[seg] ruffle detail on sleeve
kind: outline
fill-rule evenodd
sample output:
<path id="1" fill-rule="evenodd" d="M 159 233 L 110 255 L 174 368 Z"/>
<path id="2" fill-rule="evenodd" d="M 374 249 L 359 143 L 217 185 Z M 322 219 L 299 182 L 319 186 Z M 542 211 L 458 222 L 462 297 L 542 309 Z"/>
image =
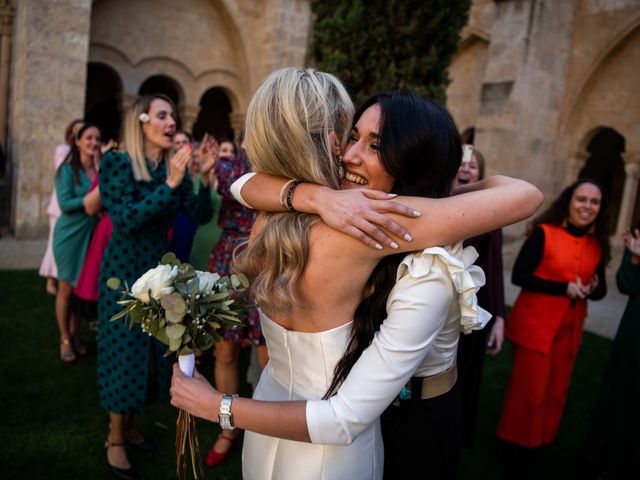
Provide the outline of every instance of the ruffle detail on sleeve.
<path id="1" fill-rule="evenodd" d="M 491 318 L 491 314 L 478 305 L 476 294 L 479 288 L 485 285 L 486 279 L 483 270 L 474 263 L 478 256 L 476 249 L 470 246 L 463 248 L 462 241 L 446 247 L 431 247 L 406 256 L 401 263 L 398 269 L 397 279 L 407 274 L 414 278 L 419 278 L 427 275 L 431 270 L 435 258 L 438 257 L 446 267 L 458 296 L 461 314 L 461 331 L 466 334 L 484 328 Z"/>

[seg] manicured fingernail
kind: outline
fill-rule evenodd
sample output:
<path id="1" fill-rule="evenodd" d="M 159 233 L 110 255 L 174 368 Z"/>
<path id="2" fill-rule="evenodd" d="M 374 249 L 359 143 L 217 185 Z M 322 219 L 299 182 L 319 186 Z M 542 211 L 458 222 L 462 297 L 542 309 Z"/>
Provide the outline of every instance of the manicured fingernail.
<path id="1" fill-rule="evenodd" d="M 414 210 L 413 213 L 414 216 L 417 217 L 421 216 L 421 213 L 417 211 Z"/>
<path id="2" fill-rule="evenodd" d="M 376 244 L 375 247 L 376 249 L 381 250 L 383 249 L 382 245 L 378 244 Z"/>
<path id="3" fill-rule="evenodd" d="M 392 198 L 397 196 L 397 194 L 393 193 L 388 193 L 388 195 L 387 193 L 388 197 Z"/>
<path id="4" fill-rule="evenodd" d="M 408 241 L 412 241 L 413 239 L 410 234 L 405 234 L 404 237 L 405 240 Z"/>
<path id="5" fill-rule="evenodd" d="M 399 245 L 395 242 L 393 242 L 389 245 L 394 249 L 398 249 L 399 247 Z"/>

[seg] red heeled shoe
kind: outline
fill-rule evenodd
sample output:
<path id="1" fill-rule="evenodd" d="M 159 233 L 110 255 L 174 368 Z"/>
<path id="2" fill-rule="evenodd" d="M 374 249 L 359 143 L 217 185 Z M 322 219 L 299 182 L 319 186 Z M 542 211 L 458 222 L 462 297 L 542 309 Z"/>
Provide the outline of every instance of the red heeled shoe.
<path id="1" fill-rule="evenodd" d="M 206 463 L 209 467 L 213 467 L 221 463 L 226 459 L 240 437 L 240 433 L 235 437 L 230 437 L 225 435 L 223 431 L 219 436 L 207 453 Z M 215 451 L 214 448 L 217 442 L 221 438 L 229 442 L 229 448 L 225 451 L 221 453 Z"/>

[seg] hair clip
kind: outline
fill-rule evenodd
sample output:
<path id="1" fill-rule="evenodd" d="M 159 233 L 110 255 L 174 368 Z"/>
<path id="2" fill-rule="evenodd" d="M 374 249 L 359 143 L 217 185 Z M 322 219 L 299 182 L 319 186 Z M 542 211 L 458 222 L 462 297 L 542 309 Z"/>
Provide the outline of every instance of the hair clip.
<path id="1" fill-rule="evenodd" d="M 140 122 L 144 124 L 149 122 L 150 121 L 150 117 L 145 111 L 138 116 Z"/>

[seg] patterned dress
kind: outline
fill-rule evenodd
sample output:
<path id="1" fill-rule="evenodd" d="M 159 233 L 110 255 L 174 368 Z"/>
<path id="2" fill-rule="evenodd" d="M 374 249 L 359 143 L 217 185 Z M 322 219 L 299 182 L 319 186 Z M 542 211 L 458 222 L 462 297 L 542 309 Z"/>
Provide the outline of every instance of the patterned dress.
<path id="1" fill-rule="evenodd" d="M 235 200 L 230 190 L 231 185 L 240 177 L 251 170 L 245 151 L 241 148 L 234 159 L 221 157 L 215 166 L 218 183 L 218 192 L 222 201 L 219 217 L 219 224 L 222 229 L 220 238 L 212 250 L 209 265 L 209 270 L 222 276 L 230 274 L 232 270 L 233 253 L 236 247 L 249 236 L 255 217 L 255 212 L 245 207 Z M 258 311 L 254 309 L 243 319 L 245 326 L 241 327 L 227 327 L 224 332 L 224 340 L 240 343 L 244 346 L 249 345 L 264 345 L 264 338 L 261 332 Z"/>
<path id="2" fill-rule="evenodd" d="M 202 188 L 198 196 L 194 194 L 191 180 L 187 173 L 180 187 L 173 190 L 166 184 L 166 165 L 162 161 L 155 170 L 149 165 L 151 178 L 149 182 L 135 181 L 128 154 L 121 152 L 109 152 L 102 158 L 99 182 L 102 202 L 113 222 L 113 232 L 102 260 L 100 275 L 98 315 L 99 329 L 97 340 L 98 352 L 97 372 L 101 406 L 109 412 L 126 414 L 142 410 L 145 404 L 156 398 L 166 399 L 170 380 L 168 364 L 163 357 L 167 347 L 141 331 L 138 324 L 130 331 L 122 321 L 110 321 L 110 317 L 122 309 L 117 303 L 121 293 L 109 289 L 105 282 L 111 277 L 117 277 L 132 286 L 136 279 L 149 269 L 155 267 L 168 248 L 168 231 L 174 223 L 179 211 L 186 212 L 196 223 L 203 223 L 209 220 L 212 214 L 209 188 Z"/>

